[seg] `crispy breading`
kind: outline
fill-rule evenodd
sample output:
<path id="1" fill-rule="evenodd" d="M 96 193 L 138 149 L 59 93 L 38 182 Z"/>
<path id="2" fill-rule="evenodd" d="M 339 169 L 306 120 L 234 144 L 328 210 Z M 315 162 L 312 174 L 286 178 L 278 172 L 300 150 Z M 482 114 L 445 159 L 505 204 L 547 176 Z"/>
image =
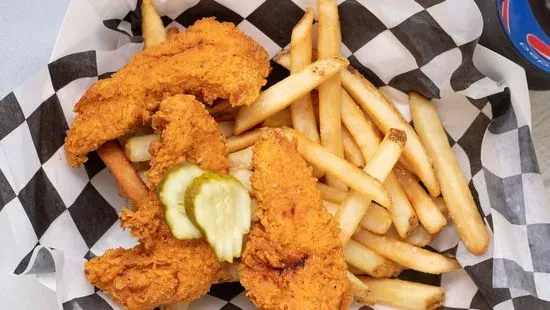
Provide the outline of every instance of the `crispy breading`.
<path id="1" fill-rule="evenodd" d="M 210 117 L 205 107 L 192 96 L 186 95 L 176 95 L 162 101 L 158 112 L 153 116 L 152 125 L 156 132 L 160 134 L 160 139 L 151 144 L 150 153 L 154 156 L 148 176 L 149 186 L 156 187 L 166 170 L 170 167 L 185 160 L 196 163 L 201 167 L 226 173 L 229 167 L 225 145 L 225 139 L 214 119 Z"/>
<path id="2" fill-rule="evenodd" d="M 88 279 L 96 286 L 104 291 L 118 303 L 130 309 L 152 309 L 162 304 L 169 304 L 193 300 L 207 293 L 212 283 L 217 282 L 223 278 L 227 277 L 226 272 L 209 246 L 204 240 L 171 240 L 157 242 L 153 249 L 146 249 L 140 244 L 129 251 L 121 248 L 108 250 L 101 256 L 92 260 L 86 264 L 85 272 Z"/>
<path id="3" fill-rule="evenodd" d="M 68 133 L 65 143 L 68 163 L 72 166 L 78 166 L 86 161 L 88 153 L 95 150 L 105 142 L 132 132 L 136 126 L 146 123 L 159 104 L 165 97 L 176 94 L 190 94 L 207 104 L 212 104 L 216 100 L 228 100 L 233 107 L 252 103 L 259 94 L 269 72 L 269 62 L 265 50 L 230 23 L 221 23 L 212 18 L 207 18 L 199 21 L 185 31 L 177 34 L 167 41 L 136 54 L 127 65 L 110 78 L 99 81 L 90 87 L 74 108 L 77 115 Z"/>
<path id="4" fill-rule="evenodd" d="M 150 191 L 146 200 L 135 203 L 139 206 L 137 211 L 124 210 L 121 215 L 122 226 L 131 229 L 131 233 L 139 239 L 140 244 L 131 250 L 121 249 L 109 250 L 103 255 L 88 262 L 85 267 L 86 276 L 95 285 L 104 291 L 116 301 L 129 309 L 150 309 L 162 304 L 190 301 L 204 295 L 212 284 L 230 276 L 209 245 L 204 239 L 196 240 L 175 240 L 164 218 L 164 209 L 155 191 L 162 174 L 171 166 L 186 161 L 193 162 L 205 169 L 226 172 L 228 168 L 228 158 L 225 149 L 225 141 L 219 127 L 200 102 L 196 101 L 193 96 L 178 95 L 165 99 L 160 105 L 160 109 L 153 117 L 153 126 L 162 135 L 155 148 L 150 174 Z"/>
<path id="5" fill-rule="evenodd" d="M 322 206 L 320 195 L 315 186 L 316 179 L 312 177 L 312 172 L 297 152 L 295 144 L 291 143 L 274 130 L 265 132 L 254 148 L 254 172 L 251 180 L 258 203 L 258 215 L 260 222 L 254 226 L 249 234 L 239 270 L 241 283 L 247 290 L 247 294 L 258 307 L 265 309 L 347 309 L 352 301 L 351 287 L 346 275 L 347 268 L 338 236 L 339 232 L 335 222 Z"/>

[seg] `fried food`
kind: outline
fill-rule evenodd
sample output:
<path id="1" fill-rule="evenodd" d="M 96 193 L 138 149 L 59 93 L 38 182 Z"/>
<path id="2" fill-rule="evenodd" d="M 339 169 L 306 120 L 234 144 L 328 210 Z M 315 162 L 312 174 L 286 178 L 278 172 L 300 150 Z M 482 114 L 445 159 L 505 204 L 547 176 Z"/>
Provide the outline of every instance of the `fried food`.
<path id="1" fill-rule="evenodd" d="M 76 105 L 74 111 L 78 114 L 69 131 L 65 143 L 68 163 L 72 166 L 78 166 L 87 160 L 87 153 L 97 149 L 103 143 L 132 132 L 136 126 L 145 124 L 165 97 L 176 94 L 192 94 L 205 104 L 211 104 L 218 100 L 228 100 L 232 106 L 248 105 L 254 101 L 259 94 L 269 72 L 269 64 L 266 53 L 263 48 L 240 31 L 232 23 L 221 23 L 212 18 L 199 20 L 185 31 L 175 35 L 172 39 L 152 47 L 135 55 L 129 63 L 110 78 L 96 82 L 84 95 Z"/>
<path id="2" fill-rule="evenodd" d="M 158 112 L 152 117 L 152 125 L 155 131 L 160 134 L 160 139 L 153 142 L 150 147 L 150 151 L 154 158 L 152 159 L 148 177 L 150 187 L 155 188 L 168 168 L 185 160 L 197 163 L 200 167 L 227 173 L 229 167 L 229 163 L 225 146 L 225 139 L 214 119 L 210 117 L 205 107 L 192 96 L 186 95 L 176 95 L 162 101 Z"/>
<path id="3" fill-rule="evenodd" d="M 247 295 L 259 308 L 267 309 L 348 309 L 352 299 L 352 290 L 346 274 L 347 268 L 338 236 L 339 232 L 336 223 L 322 205 L 320 195 L 315 186 L 316 180 L 312 176 L 312 171 L 296 151 L 296 145 L 288 141 L 276 131 L 267 131 L 255 145 L 253 159 L 255 170 L 251 180 L 258 202 L 258 216 L 261 222 L 254 226 L 249 234 L 239 271 L 241 283 L 247 290 Z"/>
<path id="4" fill-rule="evenodd" d="M 139 207 L 137 211 L 124 210 L 121 217 L 123 227 L 131 229 L 131 233 L 139 239 L 140 244 L 129 251 L 121 248 L 107 251 L 104 255 L 89 261 L 85 267 L 86 277 L 96 286 L 104 291 L 117 302 L 130 309 L 150 309 L 162 304 L 191 301 L 205 294 L 212 284 L 228 276 L 223 265 L 205 240 L 178 240 L 174 238 L 165 220 L 163 207 L 155 192 L 160 176 L 171 166 L 188 160 L 206 169 L 227 172 L 229 162 L 225 148 L 225 141 L 217 125 L 200 102 L 196 101 L 192 96 L 177 95 L 166 99 L 160 105 L 160 110 L 153 118 L 153 124 L 156 130 L 160 132 L 160 138 L 154 147 L 152 165 L 149 175 L 150 191 L 145 200 L 135 202 Z"/>

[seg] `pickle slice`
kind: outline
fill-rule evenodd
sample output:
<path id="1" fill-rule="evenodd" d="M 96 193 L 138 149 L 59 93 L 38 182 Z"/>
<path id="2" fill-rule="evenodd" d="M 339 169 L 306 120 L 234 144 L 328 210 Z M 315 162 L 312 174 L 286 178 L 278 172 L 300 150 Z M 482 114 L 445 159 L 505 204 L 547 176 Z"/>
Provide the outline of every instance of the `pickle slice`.
<path id="1" fill-rule="evenodd" d="M 233 262 L 233 258 L 240 257 L 242 251 L 243 237 L 250 229 L 251 221 L 251 198 L 246 188 L 236 179 L 232 177 L 212 172 L 206 172 L 194 180 L 187 190 L 185 205 L 188 216 L 213 248 L 216 254 L 221 261 Z"/>
<path id="2" fill-rule="evenodd" d="M 204 170 L 190 163 L 184 163 L 173 167 L 166 172 L 158 186 L 157 191 L 160 200 L 164 207 L 166 221 L 174 237 L 178 239 L 195 239 L 203 237 L 201 233 L 188 218 L 185 206 L 185 196 L 188 188 L 196 178 L 204 174 Z"/>

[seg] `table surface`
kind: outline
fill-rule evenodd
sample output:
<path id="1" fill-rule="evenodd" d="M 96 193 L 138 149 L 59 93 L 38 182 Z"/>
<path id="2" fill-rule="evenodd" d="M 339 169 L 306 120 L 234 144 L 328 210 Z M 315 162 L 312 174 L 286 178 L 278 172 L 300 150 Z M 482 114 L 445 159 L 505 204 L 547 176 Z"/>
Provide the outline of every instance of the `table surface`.
<path id="1" fill-rule="evenodd" d="M 53 0 L 43 1 L 21 0 L 3 0 L 0 5 L 0 56 L 0 98 L 19 85 L 37 70 L 48 63 L 55 40 L 70 0 Z M 8 281 L 0 281 L 0 299 L 7 309 L 30 309 L 38 307 L 42 309 L 57 309 L 55 294 L 32 278 L 24 277 L 14 277 Z M 547 137 L 550 132 L 550 92 L 530 92 L 532 108 L 532 128 L 535 147 L 547 191 L 547 195 L 550 200 L 550 138 Z M 0 259 L 0 277 L 12 272 L 14 262 L 7 262 Z M 5 240 L 0 235 L 0 244 L 9 244 L 11 240 Z"/>

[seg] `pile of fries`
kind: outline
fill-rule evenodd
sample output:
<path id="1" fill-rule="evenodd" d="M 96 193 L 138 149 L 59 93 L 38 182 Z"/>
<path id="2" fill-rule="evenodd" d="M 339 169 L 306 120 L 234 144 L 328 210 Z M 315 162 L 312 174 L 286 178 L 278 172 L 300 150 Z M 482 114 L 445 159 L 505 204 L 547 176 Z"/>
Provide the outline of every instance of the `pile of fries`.
<path id="1" fill-rule="evenodd" d="M 432 309 L 443 305 L 444 290 L 438 287 L 394 279 L 406 268 L 426 273 L 440 274 L 461 268 L 456 259 L 423 249 L 452 220 L 464 244 L 473 254 L 482 255 L 487 249 L 489 236 L 464 177 L 449 144 L 435 107 L 430 101 L 415 93 L 409 94 L 409 102 L 415 129 L 411 127 L 388 99 L 340 56 L 340 28 L 336 2 L 332 0 L 319 0 L 317 52 L 313 49 L 312 37 L 314 16 L 312 9 L 308 10 L 292 31 L 290 50 L 280 52 L 274 60 L 291 71 L 289 76 L 263 92 L 253 104 L 239 109 L 222 104 L 209 108 L 226 137 L 232 174 L 254 195 L 249 179 L 252 173 L 252 146 L 259 137 L 263 127 L 277 127 L 288 138 L 295 141 L 299 153 L 312 166 L 325 207 L 335 217 L 341 230 L 340 238 L 349 267 L 348 276 L 355 290 L 356 300 L 366 304 L 380 303 L 402 308 Z M 135 170 L 147 170 L 150 158 L 149 145 L 159 137 L 154 134 L 140 134 L 123 141 L 124 151 L 114 143 L 107 143 L 98 152 L 117 179 L 130 200 L 138 201 L 148 191 Z M 143 2 L 143 31 L 147 47 L 160 43 L 168 37 L 160 19 L 150 1 Z"/>

